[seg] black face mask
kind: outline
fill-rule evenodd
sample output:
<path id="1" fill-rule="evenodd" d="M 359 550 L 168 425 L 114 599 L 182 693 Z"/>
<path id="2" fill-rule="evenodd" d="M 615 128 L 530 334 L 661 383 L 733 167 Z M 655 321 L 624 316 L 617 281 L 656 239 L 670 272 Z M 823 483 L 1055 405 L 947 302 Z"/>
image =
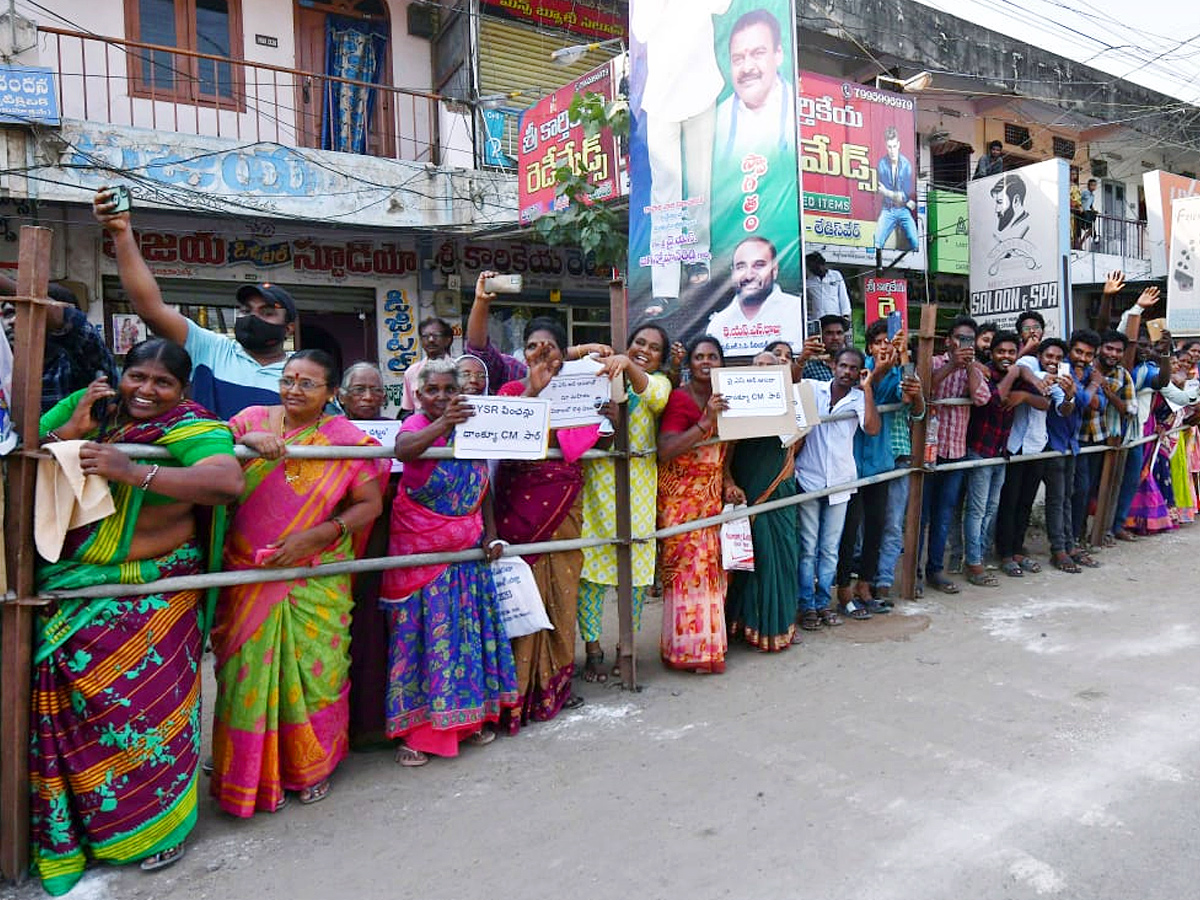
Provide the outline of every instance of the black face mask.
<path id="1" fill-rule="evenodd" d="M 250 352 L 263 352 L 282 345 L 286 335 L 286 326 L 267 322 L 255 315 L 245 315 L 236 319 L 234 332 L 236 341 Z"/>

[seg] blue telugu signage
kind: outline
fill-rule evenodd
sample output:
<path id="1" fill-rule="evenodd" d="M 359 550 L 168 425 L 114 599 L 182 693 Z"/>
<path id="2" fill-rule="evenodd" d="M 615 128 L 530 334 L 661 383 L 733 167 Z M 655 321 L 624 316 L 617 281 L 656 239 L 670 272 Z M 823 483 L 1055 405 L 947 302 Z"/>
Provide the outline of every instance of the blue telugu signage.
<path id="1" fill-rule="evenodd" d="M 0 66 L 0 121 L 23 123 L 35 122 L 46 125 L 60 125 L 60 117 L 54 81 L 54 72 L 50 68 L 15 66 Z"/>

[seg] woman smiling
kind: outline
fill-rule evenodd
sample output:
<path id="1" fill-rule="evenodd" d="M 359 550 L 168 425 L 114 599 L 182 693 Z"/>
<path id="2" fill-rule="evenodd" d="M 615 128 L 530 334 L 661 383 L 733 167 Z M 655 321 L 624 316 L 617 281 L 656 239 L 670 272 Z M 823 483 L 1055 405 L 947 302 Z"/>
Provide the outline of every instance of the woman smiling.
<path id="1" fill-rule="evenodd" d="M 198 590 L 104 599 L 62 600 L 39 616 L 34 651 L 32 789 L 32 815 L 36 865 L 48 893 L 68 892 L 81 876 L 88 856 L 114 864 L 140 860 L 143 870 L 159 869 L 183 857 L 183 843 L 196 822 L 196 777 L 200 740 L 199 722 L 201 635 Z M 43 441 L 88 440 L 78 449 L 82 473 L 108 479 L 117 511 L 103 520 L 68 531 L 60 560 L 39 569 L 39 589 L 61 591 L 96 584 L 136 584 L 204 571 L 193 514 L 194 505 L 220 505 L 236 499 L 244 484 L 228 426 L 183 396 L 191 374 L 191 358 L 178 344 L 155 338 L 132 347 L 116 392 L 103 377 L 63 400 L 41 418 Z M 165 446 L 172 459 L 138 463 L 110 445 L 116 442 Z"/>
<path id="2" fill-rule="evenodd" d="M 212 793 L 223 810 L 241 817 L 282 808 L 288 790 L 298 792 L 301 804 L 325 798 L 330 775 L 347 752 L 349 631 L 352 604 L 349 575 L 236 586 L 222 591 L 212 643 L 217 662 L 218 694 L 214 712 Z M 381 488 L 389 467 L 383 459 L 299 460 L 288 456 L 289 447 L 378 445 L 343 417 L 323 414 L 339 380 L 333 360 L 321 350 L 303 350 L 290 357 L 280 380 L 280 407 L 249 407 L 230 422 L 235 436 L 262 456 L 245 464 L 246 488 L 233 519 L 225 556 L 227 569 L 280 568 L 324 563 L 353 558 L 352 535 L 369 528 L 382 511 Z"/>

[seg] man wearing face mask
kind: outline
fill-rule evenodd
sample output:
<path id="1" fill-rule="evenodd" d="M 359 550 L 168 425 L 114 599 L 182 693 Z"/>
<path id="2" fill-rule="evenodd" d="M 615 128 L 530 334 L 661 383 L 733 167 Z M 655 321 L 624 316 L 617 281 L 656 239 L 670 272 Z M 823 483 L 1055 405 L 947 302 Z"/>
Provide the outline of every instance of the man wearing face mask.
<path id="1" fill-rule="evenodd" d="M 193 359 L 192 398 L 226 421 L 250 405 L 277 405 L 279 382 L 286 361 L 285 342 L 295 331 L 296 309 L 292 297 L 283 288 L 268 283 L 242 286 L 237 293 L 238 315 L 234 329 L 235 343 L 202 327 L 166 304 L 134 238 L 129 212 L 112 213 L 113 197 L 107 187 L 97 192 L 93 201 L 94 215 L 112 237 L 121 284 L 134 311 L 154 334 L 183 345 Z"/>

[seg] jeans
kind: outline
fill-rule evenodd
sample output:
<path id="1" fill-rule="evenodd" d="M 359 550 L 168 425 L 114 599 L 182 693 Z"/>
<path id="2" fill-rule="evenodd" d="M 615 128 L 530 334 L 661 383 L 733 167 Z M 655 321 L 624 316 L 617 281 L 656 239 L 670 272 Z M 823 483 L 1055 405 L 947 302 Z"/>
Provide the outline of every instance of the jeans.
<path id="1" fill-rule="evenodd" d="M 856 571 L 860 582 L 874 584 L 879 563 L 880 545 L 884 524 L 884 510 L 887 500 L 888 482 L 860 487 L 850 501 L 843 527 L 836 578 L 837 587 L 850 587 L 851 573 Z M 856 546 L 859 542 L 859 528 L 861 524 L 861 549 L 856 554 Z"/>
<path id="2" fill-rule="evenodd" d="M 799 591 L 799 607 L 801 612 L 829 608 L 832 598 L 832 590 L 837 570 L 840 543 L 848 506 L 847 502 L 831 506 L 826 498 L 800 503 L 798 512 L 800 555 L 798 569 Z"/>
<path id="3" fill-rule="evenodd" d="M 970 469 L 968 472 L 964 513 L 964 533 L 965 563 L 969 566 L 979 566 L 983 565 L 984 544 L 989 530 L 997 512 L 1000 495 L 1005 479 L 1007 465 L 991 465 Z M 969 453 L 967 459 L 983 459 L 976 454 Z"/>
<path id="4" fill-rule="evenodd" d="M 926 577 L 931 578 L 943 571 L 947 536 L 954 511 L 962 492 L 964 477 L 963 469 L 941 473 L 935 472 L 926 478 L 926 487 L 923 498 L 923 520 L 929 526 L 928 551 L 926 563 Z M 938 463 L 946 463 L 958 461 L 939 458 Z"/>
<path id="5" fill-rule="evenodd" d="M 887 483 L 888 490 L 884 520 L 884 528 L 881 540 L 875 587 L 891 587 L 894 583 L 895 572 L 903 547 L 903 540 L 910 479 L 906 476 Z"/>
<path id="6" fill-rule="evenodd" d="M 1139 446 L 1127 449 L 1123 474 L 1114 514 L 1114 520 L 1110 531 L 1115 533 L 1125 530 L 1125 523 L 1134 498 L 1140 483 L 1141 470 L 1143 466 L 1144 448 Z"/>
<path id="7" fill-rule="evenodd" d="M 920 245 L 915 219 L 911 211 L 906 207 L 895 207 L 882 209 L 877 222 L 877 229 L 875 237 L 875 247 L 880 248 L 885 246 L 887 240 L 894 230 L 898 227 L 905 236 L 909 244 L 909 249 L 917 249 Z"/>
<path id="8" fill-rule="evenodd" d="M 1090 453 L 1076 458 L 1075 463 L 1073 492 L 1071 501 L 1072 515 L 1073 537 L 1086 542 L 1085 533 L 1092 491 L 1098 484 L 1102 470 L 1104 453 Z M 1081 448 L 1094 445 L 1081 444 Z"/>
<path id="9" fill-rule="evenodd" d="M 1046 507 L 1046 527 L 1052 553 L 1070 552 L 1075 547 L 1072 513 L 1072 498 L 1076 460 L 1075 456 L 1059 456 L 1046 461 L 1043 473 L 1046 489 L 1045 495 Z"/>
<path id="10" fill-rule="evenodd" d="M 996 543 L 997 553 L 1002 560 L 1025 554 L 1024 543 L 1032 508 L 1043 475 L 1044 461 L 1018 462 L 1019 455 L 1007 469 L 996 518 Z"/>

